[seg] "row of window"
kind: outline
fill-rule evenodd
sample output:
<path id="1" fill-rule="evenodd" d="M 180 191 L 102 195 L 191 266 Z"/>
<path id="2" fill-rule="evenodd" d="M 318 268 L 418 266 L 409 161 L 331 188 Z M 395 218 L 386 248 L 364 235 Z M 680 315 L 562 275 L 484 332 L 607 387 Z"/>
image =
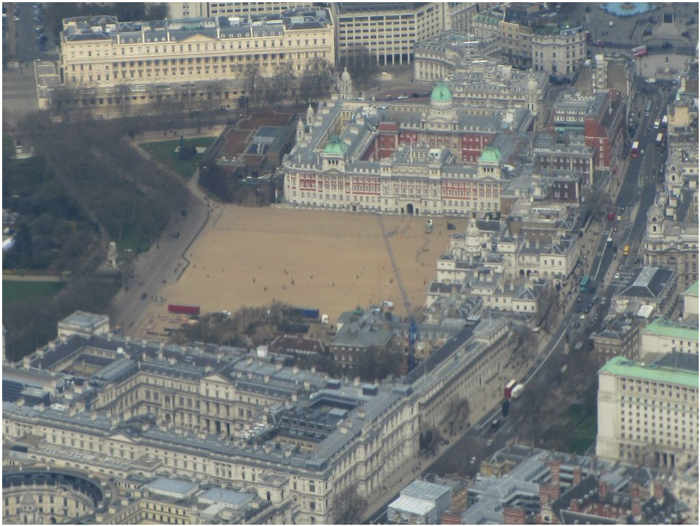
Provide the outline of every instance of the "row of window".
<path id="1" fill-rule="evenodd" d="M 129 54 L 173 53 L 219 51 L 251 49 L 251 42 L 246 40 L 245 47 L 241 41 L 229 42 L 211 43 L 211 50 L 210 43 L 196 44 L 189 44 L 171 45 L 168 51 L 168 45 L 139 47 L 131 46 L 125 47 L 121 47 L 121 55 L 126 55 L 126 50 L 129 49 Z M 293 49 L 294 45 L 292 40 L 288 40 L 285 46 L 284 40 L 262 40 L 264 41 L 255 40 L 252 49 L 267 48 L 269 43 L 271 48 L 276 48 Z M 92 45 L 88 45 L 88 49 L 80 48 L 70 51 L 70 58 L 84 57 L 93 58 Z M 95 51 L 95 57 L 100 57 L 101 50 L 99 47 Z M 296 47 L 302 47 L 301 40 L 297 38 L 296 43 Z M 304 46 L 310 46 L 310 39 L 305 39 Z M 117 48 L 112 48 L 112 56 L 117 55 Z M 319 45 L 319 39 L 313 39 L 313 45 Z M 109 56 L 108 48 L 104 48 L 104 56 Z M 321 38 L 321 45 L 326 45 L 326 38 Z M 65 43 L 66 48 L 70 50 L 70 43 Z M 261 41 L 262 45 L 258 45 Z"/>

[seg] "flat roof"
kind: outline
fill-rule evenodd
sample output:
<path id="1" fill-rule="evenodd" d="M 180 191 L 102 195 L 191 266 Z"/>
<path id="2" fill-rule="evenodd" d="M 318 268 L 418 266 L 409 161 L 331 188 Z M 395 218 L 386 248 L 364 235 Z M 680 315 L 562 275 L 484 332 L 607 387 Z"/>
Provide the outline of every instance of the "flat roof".
<path id="1" fill-rule="evenodd" d="M 172 479 L 161 477 L 147 484 L 146 487 L 151 490 L 157 492 L 166 492 L 179 494 L 183 497 L 198 487 L 198 485 L 184 480 Z"/>
<path id="2" fill-rule="evenodd" d="M 698 389 L 698 371 L 690 371 L 667 366 L 660 366 L 657 364 L 643 365 L 639 362 L 632 362 L 621 356 L 616 356 L 609 361 L 600 369 L 599 373 L 608 373 L 616 376 L 637 378 L 642 379 L 684 386 L 691 388 Z"/>
<path id="3" fill-rule="evenodd" d="M 435 504 L 422 499 L 415 498 L 410 496 L 401 495 L 401 496 L 388 505 L 389 508 L 403 513 L 407 513 L 419 515 L 425 515 L 435 508 Z"/>
<path id="4" fill-rule="evenodd" d="M 642 334 L 651 333 L 661 336 L 683 339 L 687 340 L 698 341 L 698 325 L 679 322 L 663 318 L 657 318 L 642 331 Z"/>

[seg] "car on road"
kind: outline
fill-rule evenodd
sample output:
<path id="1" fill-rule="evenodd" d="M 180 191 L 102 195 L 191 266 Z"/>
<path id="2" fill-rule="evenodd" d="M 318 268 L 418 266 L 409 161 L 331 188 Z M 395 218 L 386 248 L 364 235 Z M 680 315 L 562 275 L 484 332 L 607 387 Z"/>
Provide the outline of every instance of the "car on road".
<path id="1" fill-rule="evenodd" d="M 148 296 L 146 292 L 143 292 L 141 295 L 141 300 L 145 300 Z"/>
<path id="2" fill-rule="evenodd" d="M 617 221 L 622 221 L 622 216 L 620 215 L 617 216 Z"/>
<path id="3" fill-rule="evenodd" d="M 408 99 L 409 97 L 405 95 L 401 95 L 401 96 L 396 97 L 401 100 L 404 99 Z"/>
<path id="4" fill-rule="evenodd" d="M 577 303 L 578 303 L 582 301 L 582 297 L 580 296 L 578 296 L 577 299 Z"/>
<path id="5" fill-rule="evenodd" d="M 590 311 L 590 306 L 586 306 L 586 308 L 584 310 L 584 314 L 588 314 Z"/>
<path id="6" fill-rule="evenodd" d="M 178 232 L 174 232 L 173 234 L 173 238 L 177 238 L 176 239 L 180 237 L 180 233 Z"/>
<path id="7" fill-rule="evenodd" d="M 581 309 L 581 308 L 578 304 L 576 307 L 576 313 L 580 313 Z"/>
<path id="8" fill-rule="evenodd" d="M 621 275 L 618 273 L 617 272 L 614 276 L 614 280 L 615 279 L 617 280 L 621 278 Z"/>
<path id="9" fill-rule="evenodd" d="M 575 329 L 579 329 L 581 327 L 581 323 L 578 321 L 577 321 L 573 324 L 573 328 Z"/>
<path id="10" fill-rule="evenodd" d="M 183 209 L 181 212 L 181 214 L 183 217 L 187 217 L 188 213 L 187 209 Z"/>

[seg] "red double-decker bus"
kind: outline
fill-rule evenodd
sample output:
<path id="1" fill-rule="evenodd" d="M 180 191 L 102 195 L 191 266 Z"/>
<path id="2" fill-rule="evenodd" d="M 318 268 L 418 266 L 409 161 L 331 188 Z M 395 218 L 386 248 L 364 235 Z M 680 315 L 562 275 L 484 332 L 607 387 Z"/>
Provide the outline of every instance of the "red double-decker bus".
<path id="1" fill-rule="evenodd" d="M 640 142 L 636 141 L 632 144 L 631 148 L 630 153 L 633 158 L 638 156 L 639 152 L 639 143 Z"/>
<path id="2" fill-rule="evenodd" d="M 646 45 L 642 45 L 634 48 L 631 51 L 634 57 L 636 58 L 640 58 L 644 56 L 648 55 L 648 49 Z"/>

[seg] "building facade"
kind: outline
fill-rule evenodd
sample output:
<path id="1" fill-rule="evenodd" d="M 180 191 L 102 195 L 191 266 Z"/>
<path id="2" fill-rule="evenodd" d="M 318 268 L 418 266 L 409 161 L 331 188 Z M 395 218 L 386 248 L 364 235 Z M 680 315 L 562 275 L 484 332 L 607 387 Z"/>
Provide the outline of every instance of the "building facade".
<path id="1" fill-rule="evenodd" d="M 698 364 L 696 356 L 685 355 L 677 359 L 674 366 L 674 355 L 668 355 L 662 360 L 646 365 L 619 357 L 612 358 L 599 370 L 597 455 L 605 459 L 638 462 L 663 468 L 673 468 L 689 462 L 697 462 L 698 442 Z"/>
<path id="2" fill-rule="evenodd" d="M 493 394 L 500 390 L 499 371 L 508 365 L 513 349 L 508 321 L 480 325 L 474 333 L 462 336 L 422 382 L 362 385 L 284 366 L 277 358 L 232 348 L 192 343 L 187 348 L 99 335 L 88 339 L 78 336 L 65 337 L 22 360 L 19 371 L 49 370 L 62 385 L 47 403 L 26 398 L 3 402 L 3 446 L 23 443 L 22 459 L 33 466 L 67 468 L 101 477 L 110 477 L 125 489 L 162 477 L 192 482 L 206 480 L 209 486 L 233 488 L 267 507 L 265 523 L 332 523 L 337 509 L 337 498 L 350 488 L 355 488 L 360 496 L 370 498 L 391 474 L 419 455 L 419 432 L 425 426 L 438 425 L 444 420 L 446 408 L 451 397 L 479 398 L 487 387 Z M 143 509 L 126 508 L 114 522 L 142 515 Z M 173 513 L 163 515 L 182 522 L 187 517 Z M 495 380 L 479 383 L 481 377 Z"/>
<path id="3" fill-rule="evenodd" d="M 330 11 L 319 8 L 296 8 L 277 14 L 206 18 L 192 18 L 138 22 L 120 22 L 113 16 L 68 18 L 64 20 L 61 35 L 60 70 L 63 87 L 72 90 L 75 97 L 89 98 L 87 105 L 102 107 L 113 105 L 118 107 L 171 100 L 186 100 L 190 102 L 212 100 L 224 106 L 244 95 L 253 96 L 250 76 L 244 72 L 255 67 L 260 77 L 273 77 L 284 64 L 290 64 L 296 76 L 301 76 L 315 58 L 335 64 L 335 34 Z"/>
<path id="4" fill-rule="evenodd" d="M 536 28 L 531 38 L 532 67 L 537 71 L 543 71 L 549 74 L 565 77 L 573 76 L 586 58 L 586 35 L 582 26 L 570 27 L 566 24 L 561 28 L 549 29 L 548 27 Z"/>
<path id="5" fill-rule="evenodd" d="M 685 290 L 698 281 L 698 226 L 696 222 L 679 222 L 666 219 L 659 204 L 655 203 L 649 209 L 647 216 L 647 226 L 643 244 L 644 261 L 645 265 L 658 265 L 676 269 L 678 273 L 678 285 L 681 290 Z"/>
<path id="6" fill-rule="evenodd" d="M 698 326 L 697 321 L 688 323 L 675 321 L 661 318 L 657 318 L 641 331 L 641 349 L 642 355 L 649 353 L 683 353 L 698 354 L 699 350 L 698 343 Z"/>
<path id="7" fill-rule="evenodd" d="M 375 3 L 371 4 L 342 2 L 333 4 L 335 18 L 337 25 L 337 47 L 339 60 L 349 57 L 361 49 L 367 50 L 377 65 L 392 64 L 409 64 L 413 61 L 414 42 L 425 39 L 445 30 L 446 14 L 450 9 L 447 3 L 422 2 L 408 3 Z"/>
<path id="8" fill-rule="evenodd" d="M 594 336 L 594 350 L 596 354 L 598 363 L 602 365 L 618 355 L 631 361 L 635 361 L 639 359 L 640 355 L 640 339 L 639 326 L 635 323 L 622 320 L 614 320 L 606 325 L 605 329 Z"/>
<path id="9" fill-rule="evenodd" d="M 529 114 L 525 109 L 492 112 L 488 115 L 470 112 L 456 107 L 450 90 L 443 84 L 437 84 L 432 93 L 429 107 L 419 103 L 380 106 L 359 101 L 337 101 L 322 106 L 316 114 L 310 107 L 305 123 L 300 121 L 297 130 L 297 143 L 284 160 L 284 198 L 287 203 L 297 206 L 353 211 L 369 211 L 413 215 L 465 214 L 475 211 L 481 215 L 498 210 L 502 183 L 502 162 L 499 150 L 486 147 L 498 130 L 522 126 Z"/>

